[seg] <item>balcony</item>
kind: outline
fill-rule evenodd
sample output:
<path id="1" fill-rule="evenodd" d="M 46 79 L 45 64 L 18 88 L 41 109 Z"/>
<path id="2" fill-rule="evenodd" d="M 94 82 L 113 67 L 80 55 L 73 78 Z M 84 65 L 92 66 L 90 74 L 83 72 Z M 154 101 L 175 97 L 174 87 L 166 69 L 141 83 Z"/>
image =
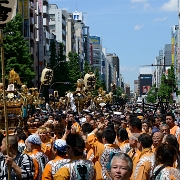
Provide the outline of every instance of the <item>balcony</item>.
<path id="1" fill-rule="evenodd" d="M 34 33 L 32 31 L 30 34 L 30 38 L 34 40 Z"/>
<path id="2" fill-rule="evenodd" d="M 36 41 L 39 41 L 39 30 L 37 30 L 37 34 Z"/>
<path id="3" fill-rule="evenodd" d="M 43 14 L 49 14 L 48 7 L 44 5 L 43 8 Z"/>
<path id="4" fill-rule="evenodd" d="M 30 4 L 30 8 L 33 9 L 34 7 L 34 3 L 33 2 L 29 2 Z"/>
<path id="5" fill-rule="evenodd" d="M 62 24 L 65 26 L 66 26 L 66 22 L 63 18 L 62 20 Z"/>
<path id="6" fill-rule="evenodd" d="M 46 44 L 46 51 L 49 51 L 49 44 Z"/>
<path id="7" fill-rule="evenodd" d="M 30 49 L 30 53 L 33 54 L 34 52 L 34 48 L 32 46 Z"/>
<path id="8" fill-rule="evenodd" d="M 66 43 L 63 39 L 62 42 L 64 45 L 65 47 L 66 45 Z"/>
<path id="9" fill-rule="evenodd" d="M 34 25 L 34 18 L 32 17 L 30 17 L 30 24 Z"/>
<path id="10" fill-rule="evenodd" d="M 65 37 L 66 35 L 66 34 L 65 30 L 62 29 L 62 33 Z"/>
<path id="11" fill-rule="evenodd" d="M 49 26 L 49 19 L 47 18 L 43 18 L 43 26 Z"/>
<path id="12" fill-rule="evenodd" d="M 46 37 L 48 39 L 50 39 L 50 36 L 49 32 L 45 31 Z"/>

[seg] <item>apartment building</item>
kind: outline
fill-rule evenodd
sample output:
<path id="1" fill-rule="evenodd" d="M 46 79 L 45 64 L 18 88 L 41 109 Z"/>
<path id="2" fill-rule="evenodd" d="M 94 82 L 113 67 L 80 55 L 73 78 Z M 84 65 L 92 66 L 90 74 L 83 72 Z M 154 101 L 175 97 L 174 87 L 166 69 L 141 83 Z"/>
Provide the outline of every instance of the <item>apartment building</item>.
<path id="1" fill-rule="evenodd" d="M 109 92 L 111 88 L 110 87 L 111 83 L 116 83 L 116 86 L 119 87 L 120 87 L 120 86 L 122 82 L 120 82 L 121 78 L 120 77 L 120 61 L 118 56 L 114 53 L 107 53 L 106 58 L 106 87 Z"/>
<path id="2" fill-rule="evenodd" d="M 64 45 L 66 50 L 66 20 L 69 16 L 67 11 L 60 9 L 57 8 L 59 7 L 55 4 L 50 4 L 49 7 L 49 17 L 50 19 L 49 24 L 50 32 L 56 35 L 56 39 L 58 42 L 62 42 Z"/>

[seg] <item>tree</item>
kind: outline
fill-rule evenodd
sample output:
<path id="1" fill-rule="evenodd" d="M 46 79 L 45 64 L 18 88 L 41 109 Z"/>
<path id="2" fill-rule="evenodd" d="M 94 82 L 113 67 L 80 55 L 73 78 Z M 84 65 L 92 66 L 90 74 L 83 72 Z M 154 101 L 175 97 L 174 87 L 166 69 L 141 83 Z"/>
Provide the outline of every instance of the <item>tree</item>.
<path id="1" fill-rule="evenodd" d="M 105 82 L 100 79 L 99 70 L 97 67 L 94 72 L 96 79 L 96 83 L 94 95 L 95 93 L 97 96 L 98 92 L 98 90 L 101 86 L 104 90 L 106 90 L 106 86 Z"/>
<path id="2" fill-rule="evenodd" d="M 63 83 L 69 81 L 69 79 L 67 75 L 69 71 L 68 70 L 68 63 L 64 61 L 66 61 L 66 56 L 64 54 L 64 45 L 63 43 L 59 43 L 58 50 L 56 48 L 56 44 L 55 42 L 50 45 L 52 45 L 51 48 L 52 54 L 50 58 L 51 62 L 51 67 L 53 70 L 53 84 L 54 90 L 56 90 L 58 91 L 60 96 L 64 96 L 66 91 L 68 91 L 69 87 L 69 86 Z"/>
<path id="3" fill-rule="evenodd" d="M 4 37 L 4 59 L 5 71 L 7 75 L 14 67 L 14 70 L 19 74 L 22 83 L 28 85 L 26 86 L 31 87 L 33 86 L 33 82 L 32 81 L 35 76 L 35 73 L 33 67 L 33 60 L 29 51 L 28 43 L 24 38 L 22 32 L 22 25 L 23 21 L 21 15 L 17 14 L 11 21 L 6 24 L 3 31 L 5 36 Z"/>
<path id="4" fill-rule="evenodd" d="M 84 68 L 83 72 L 84 70 L 84 75 L 89 72 L 92 72 L 93 70 L 92 66 L 89 64 L 87 60 L 85 60 L 84 63 Z"/>
<path id="5" fill-rule="evenodd" d="M 155 103 L 157 98 L 156 85 L 155 83 L 150 89 L 148 93 L 147 92 L 146 101 L 149 103 Z"/>
<path id="6" fill-rule="evenodd" d="M 158 90 L 158 96 L 163 100 L 168 99 L 166 98 L 170 96 L 169 86 L 166 81 L 166 77 L 164 73 L 161 77 L 161 82 L 160 86 Z"/>
<path id="7" fill-rule="evenodd" d="M 50 42 L 50 66 L 52 70 L 53 68 L 57 62 L 57 58 L 56 47 L 56 43 L 54 42 Z"/>
<path id="8" fill-rule="evenodd" d="M 69 60 L 68 65 L 69 75 L 68 73 L 69 80 L 70 82 L 75 84 L 77 81 L 81 76 L 79 61 L 79 57 L 77 53 L 75 53 L 69 52 L 68 54 Z M 75 86 L 71 86 L 70 90 L 74 91 L 75 90 Z"/>

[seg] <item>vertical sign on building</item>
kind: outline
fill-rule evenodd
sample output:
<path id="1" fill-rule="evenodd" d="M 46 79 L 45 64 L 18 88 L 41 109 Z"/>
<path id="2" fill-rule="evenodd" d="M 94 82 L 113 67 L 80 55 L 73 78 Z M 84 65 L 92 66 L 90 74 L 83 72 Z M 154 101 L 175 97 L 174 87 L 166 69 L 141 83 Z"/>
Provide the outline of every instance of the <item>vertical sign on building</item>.
<path id="1" fill-rule="evenodd" d="M 39 72 L 42 72 L 43 68 L 44 60 L 44 52 L 43 37 L 44 37 L 43 33 L 44 35 L 43 30 L 43 0 L 38 0 L 39 17 L 39 63 L 38 61 L 39 68 Z"/>
<path id="2" fill-rule="evenodd" d="M 171 39 L 172 51 L 172 65 L 174 65 L 174 37 L 173 35 Z"/>
<path id="3" fill-rule="evenodd" d="M 18 10 L 19 14 L 23 15 L 22 2 L 22 0 L 18 0 Z"/>
<path id="4" fill-rule="evenodd" d="M 29 1 L 28 0 L 24 0 L 24 36 L 25 38 L 29 38 Z"/>
<path id="5" fill-rule="evenodd" d="M 39 14 L 40 12 L 39 19 L 39 43 L 41 44 L 42 43 L 43 45 L 43 0 L 38 0 L 39 8 Z"/>

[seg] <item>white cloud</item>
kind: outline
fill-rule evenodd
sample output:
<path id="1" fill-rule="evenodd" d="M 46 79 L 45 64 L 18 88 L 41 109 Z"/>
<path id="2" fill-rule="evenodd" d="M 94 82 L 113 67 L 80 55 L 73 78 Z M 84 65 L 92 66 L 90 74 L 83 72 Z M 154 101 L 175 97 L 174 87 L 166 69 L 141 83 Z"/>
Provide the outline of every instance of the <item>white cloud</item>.
<path id="1" fill-rule="evenodd" d="M 153 22 L 154 23 L 161 21 L 165 21 L 167 19 L 167 15 L 166 17 L 160 18 L 155 18 Z"/>
<path id="2" fill-rule="evenodd" d="M 132 3 L 138 2 L 143 3 L 141 2 L 146 2 L 148 0 L 131 0 Z"/>
<path id="3" fill-rule="evenodd" d="M 164 3 L 162 7 L 161 8 L 162 10 L 167 11 L 177 11 L 177 7 L 178 3 L 177 5 L 177 0 L 169 0 L 168 2 Z"/>
<path id="4" fill-rule="evenodd" d="M 136 25 L 134 28 L 136 31 L 141 29 L 143 26 L 144 25 Z"/>
<path id="5" fill-rule="evenodd" d="M 144 7 L 143 8 L 144 10 L 151 9 L 151 7 L 149 3 L 144 3 Z"/>

